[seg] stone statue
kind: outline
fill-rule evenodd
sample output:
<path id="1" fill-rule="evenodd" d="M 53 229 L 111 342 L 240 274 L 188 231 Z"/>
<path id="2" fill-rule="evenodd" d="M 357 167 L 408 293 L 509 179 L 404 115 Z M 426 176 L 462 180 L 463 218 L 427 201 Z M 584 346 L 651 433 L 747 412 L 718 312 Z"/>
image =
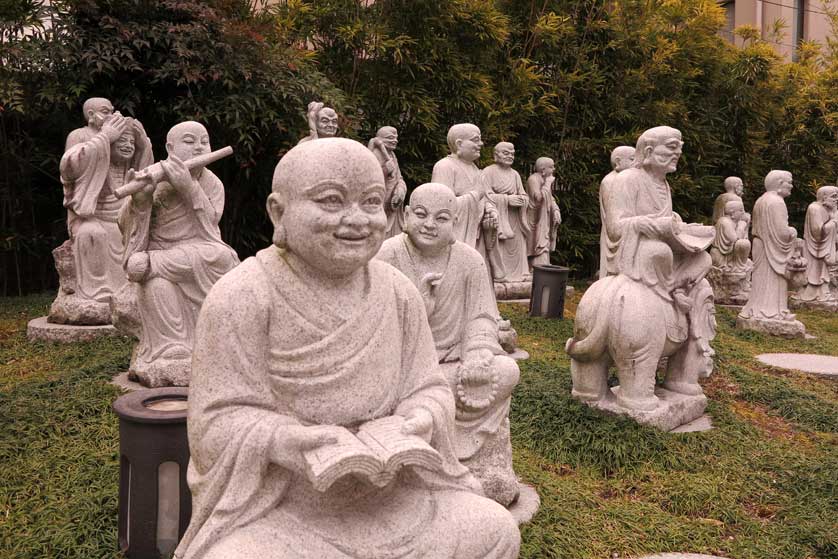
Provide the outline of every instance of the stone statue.
<path id="1" fill-rule="evenodd" d="M 189 384 L 196 321 L 204 299 L 214 283 L 239 263 L 235 251 L 222 241 L 218 225 L 224 209 L 224 187 L 219 178 L 206 168 L 198 167 L 190 171 L 183 161 L 211 152 L 209 137 L 204 125 L 188 120 L 175 126 L 168 132 L 166 147 L 169 159 L 160 163 L 165 173 L 165 180 L 156 184 L 152 181 L 143 189 L 131 195 L 119 214 L 119 226 L 123 236 L 125 270 L 130 281 L 136 284 L 136 294 L 141 330 L 138 334 L 139 342 L 133 353 L 128 376 L 150 387 L 170 385 L 185 386 Z"/>
<path id="2" fill-rule="evenodd" d="M 122 244 L 116 216 L 124 202 L 113 195 L 113 191 L 127 181 L 130 169 L 139 169 L 153 163 L 153 156 L 151 144 L 140 122 L 113 112 L 113 107 L 107 99 L 93 98 L 83 103 L 88 126 L 73 131 L 66 140 L 67 149 L 60 162 L 60 174 L 64 192 L 63 206 L 67 208 L 69 240 L 53 251 L 60 280 L 59 293 L 50 310 L 48 321 L 55 323 L 82 325 L 110 324 L 111 320 L 110 300 L 127 282 L 122 266 Z"/>
<path id="3" fill-rule="evenodd" d="M 528 256 L 530 272 L 534 265 L 550 265 L 550 252 L 555 250 L 557 239 L 557 232 L 562 220 L 560 210 L 554 199 L 552 191 L 555 179 L 554 175 L 555 167 L 553 160 L 547 157 L 541 157 L 536 160 L 534 173 L 528 178 L 526 188 L 529 197 L 528 216 L 531 232 L 528 238 Z"/>
<path id="4" fill-rule="evenodd" d="M 619 146 L 611 152 L 611 159 L 612 171 L 601 180 L 599 194 L 601 222 L 599 278 L 616 274 L 616 250 L 619 243 L 610 240 L 606 230 L 606 218 L 604 212 L 603 197 L 613 195 L 608 192 L 613 186 L 616 176 L 621 172 L 631 167 L 635 159 L 635 148 L 631 146 Z M 609 262 L 611 267 L 609 271 Z M 619 235 L 615 234 L 615 238 Z"/>
<path id="5" fill-rule="evenodd" d="M 789 171 L 773 170 L 765 177 L 765 193 L 757 200 L 753 209 L 752 228 L 752 255 L 753 265 L 752 280 L 753 286 L 747 303 L 737 318 L 737 327 L 788 337 L 804 337 L 805 328 L 788 309 L 788 279 L 794 271 L 788 264 L 794 250 L 794 242 L 797 237 L 796 229 L 789 226 L 787 209 L 784 199 L 790 194 L 793 187 L 792 175 Z"/>
<path id="6" fill-rule="evenodd" d="M 278 164 L 266 208 L 274 225 L 274 245 L 261 251 L 217 282 L 206 299 L 198 324 L 189 407 L 190 466 L 188 478 L 193 497 L 191 522 L 174 555 L 178 559 L 260 559 L 270 557 L 333 559 L 384 557 L 485 558 L 517 558 L 521 538 L 512 515 L 496 502 L 479 495 L 480 485 L 455 456 L 454 397 L 440 369 L 422 298 L 410 281 L 393 267 L 373 259 L 381 246 L 387 221 L 383 207 L 385 183 L 379 162 L 362 143 L 335 137 L 293 147 Z M 391 449 L 390 443 L 409 445 L 435 457 L 434 465 L 386 467 L 370 458 Z M 344 466 L 330 486 L 324 484 L 321 459 Z M 378 452 L 368 449 L 366 432 L 383 427 L 387 438 L 379 438 Z M 358 459 L 369 465 L 367 471 L 353 470 L 345 462 Z"/>
<path id="7" fill-rule="evenodd" d="M 453 126 L 448 130 L 447 139 L 451 154 L 437 162 L 433 169 L 431 182 L 444 184 L 453 190 L 457 198 L 457 221 L 455 227 L 455 238 L 478 250 L 485 258 L 486 252 L 486 237 L 493 237 L 497 227 L 498 214 L 494 202 L 487 197 L 488 191 L 480 170 L 475 163 L 480 158 L 480 150 L 483 145 L 479 128 L 473 124 L 461 123 Z"/>
<path id="8" fill-rule="evenodd" d="M 518 364 L 504 352 L 498 341 L 498 311 L 486 274 L 484 260 L 477 251 L 454 238 L 457 205 L 454 193 L 445 184 L 427 183 L 414 190 L 407 208 L 405 233 L 387 240 L 376 257 L 394 266 L 411 280 L 423 297 L 440 364 L 456 400 L 456 426 L 454 444 L 459 460 L 480 480 L 485 494 L 506 507 L 518 497 L 518 481 L 513 470 L 508 415 L 512 391 L 520 376 Z"/>
<path id="9" fill-rule="evenodd" d="M 327 107 L 321 102 L 314 101 L 308 104 L 306 118 L 309 128 L 309 135 L 306 136 L 299 140 L 298 144 L 321 138 L 325 138 L 336 137 L 338 130 L 338 116 L 334 109 Z"/>
<path id="10" fill-rule="evenodd" d="M 407 190 L 405 182 L 402 177 L 395 151 L 398 144 L 398 133 L 395 127 L 385 126 L 379 129 L 375 137 L 369 140 L 368 148 L 375 154 L 381 165 L 385 180 L 385 198 L 384 207 L 388 222 L 384 238 L 389 238 L 401 233 L 403 229 L 403 207 Z"/>
<path id="11" fill-rule="evenodd" d="M 713 266 L 707 277 L 713 287 L 716 303 L 738 305 L 742 305 L 747 301 L 751 287 L 751 273 L 753 264 L 749 257 L 751 246 L 748 236 L 748 229 L 751 218 L 744 210 L 744 206 L 741 200 L 731 199 L 724 204 L 724 214 L 715 222 L 716 234 L 710 250 Z"/>
<path id="12" fill-rule="evenodd" d="M 517 292 L 510 294 L 511 298 L 528 297 L 531 290 L 531 275 L 528 263 L 528 239 L 531 233 L 528 213 L 529 197 L 524 188 L 519 173 L 512 168 L 515 155 L 514 145 L 507 142 L 499 142 L 494 149 L 494 163 L 482 171 L 489 198 L 497 209 L 498 219 L 497 235 L 490 238 L 491 246 L 487 246 L 488 259 L 494 283 L 523 284 Z"/>
<path id="13" fill-rule="evenodd" d="M 621 172 L 603 198 L 607 235 L 617 243 L 616 274 L 598 280 L 586 291 L 578 306 L 573 337 L 567 341 L 566 350 L 570 356 L 574 397 L 600 409 L 628 415 L 639 422 L 668 430 L 698 418 L 708 403 L 697 380 L 711 373 L 714 353 L 709 343 L 716 336 L 712 288 L 704 277 L 711 267 L 711 257 L 705 250 L 713 240 L 715 230 L 709 226 L 684 223 L 673 210 L 667 175 L 675 170 L 682 151 L 682 137 L 678 130 L 663 126 L 645 131 L 637 141 L 635 162 L 631 168 Z M 668 357 L 663 388 L 656 388 L 656 371 L 661 357 Z M 608 390 L 608 368 L 613 363 L 616 367 L 620 385 Z"/>
<path id="14" fill-rule="evenodd" d="M 726 178 L 724 181 L 725 192 L 719 195 L 715 200 L 713 212 L 713 224 L 717 223 L 725 214 L 726 204 L 731 201 L 735 201 L 742 202 L 742 195 L 744 191 L 743 181 L 738 177 L 731 176 Z"/>
<path id="15" fill-rule="evenodd" d="M 817 200 L 808 206 L 804 228 L 805 251 L 807 262 L 806 285 L 793 296 L 793 302 L 797 305 L 830 310 L 838 310 L 838 295 L 830 289 L 830 269 L 838 263 L 838 251 L 836 247 L 836 231 L 838 227 L 838 189 L 834 186 L 822 186 L 817 191 Z"/>

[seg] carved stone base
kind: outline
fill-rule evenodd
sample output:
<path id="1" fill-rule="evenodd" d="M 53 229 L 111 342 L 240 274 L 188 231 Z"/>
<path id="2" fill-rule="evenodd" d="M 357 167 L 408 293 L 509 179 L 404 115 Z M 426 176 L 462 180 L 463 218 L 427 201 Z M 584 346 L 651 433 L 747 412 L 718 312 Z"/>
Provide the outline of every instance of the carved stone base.
<path id="1" fill-rule="evenodd" d="M 135 381 L 149 388 L 155 388 L 169 386 L 188 386 L 191 373 L 191 357 L 174 359 L 159 358 L 150 363 L 142 362 L 133 355 L 128 373 L 129 380 Z"/>
<path id="2" fill-rule="evenodd" d="M 616 396 L 619 392 L 619 386 L 612 388 L 605 398 L 594 401 L 582 400 L 589 406 L 611 414 L 627 416 L 639 423 L 665 431 L 671 431 L 682 425 L 692 422 L 703 415 L 708 401 L 706 395 L 686 395 L 670 391 L 663 388 L 656 388 L 655 393 L 661 401 L 659 406 L 655 409 L 650 411 L 644 411 L 625 408 L 617 403 Z"/>
<path id="3" fill-rule="evenodd" d="M 824 301 L 818 300 L 813 300 L 809 301 L 797 299 L 796 297 L 790 297 L 789 302 L 789 306 L 793 309 L 798 309 L 815 310 L 833 312 L 838 312 L 838 299 L 833 299 Z"/>
<path id="4" fill-rule="evenodd" d="M 102 325 L 109 325 L 111 321 L 109 302 L 100 302 L 90 299 L 82 298 L 75 294 L 68 294 L 60 289 L 58 295 L 50 307 L 48 319 L 49 323 L 85 326 Z"/>
<path id="5" fill-rule="evenodd" d="M 504 300 L 525 299 L 530 298 L 532 289 L 532 281 L 526 281 L 524 282 L 507 282 L 503 283 L 499 282 L 494 283 L 494 287 L 496 298 L 499 300 Z"/>
<path id="6" fill-rule="evenodd" d="M 119 332 L 110 324 L 100 325 L 87 325 L 56 324 L 48 321 L 48 317 L 40 317 L 29 321 L 27 328 L 27 339 L 32 342 L 37 341 L 43 341 L 63 343 L 86 342 L 102 337 L 119 336 Z"/>
<path id="7" fill-rule="evenodd" d="M 516 501 L 507 508 L 519 525 L 529 522 L 538 510 L 540 506 L 540 498 L 535 489 L 529 485 L 521 483 L 519 486 L 519 495 Z"/>
<path id="8" fill-rule="evenodd" d="M 804 338 L 806 334 L 805 326 L 799 321 L 794 319 L 790 320 L 771 319 L 763 318 L 746 318 L 739 316 L 736 322 L 736 328 L 750 330 L 787 338 Z"/>
<path id="9" fill-rule="evenodd" d="M 707 278 L 713 288 L 714 294 L 714 299 L 716 304 L 732 305 L 743 305 L 747 302 L 751 289 L 751 271 L 749 270 L 734 272 L 729 270 L 725 270 L 714 266 L 707 274 Z"/>

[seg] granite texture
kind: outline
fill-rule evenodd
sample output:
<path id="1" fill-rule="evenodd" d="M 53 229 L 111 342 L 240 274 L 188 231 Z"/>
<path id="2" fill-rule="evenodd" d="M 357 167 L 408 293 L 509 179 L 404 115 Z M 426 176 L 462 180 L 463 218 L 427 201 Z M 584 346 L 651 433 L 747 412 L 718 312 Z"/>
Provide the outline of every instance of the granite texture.
<path id="1" fill-rule="evenodd" d="M 707 277 L 714 289 L 716 304 L 745 304 L 750 294 L 753 263 L 749 258 L 751 243 L 748 237 L 748 229 L 751 218 L 745 211 L 741 200 L 734 192 L 728 192 L 717 197 L 714 209 L 714 216 L 721 202 L 723 211 L 715 222 L 716 234 L 710 250 L 713 266 Z"/>
<path id="2" fill-rule="evenodd" d="M 555 165 L 553 160 L 547 157 L 539 157 L 535 163 L 535 172 L 528 177 L 526 185 L 526 191 L 529 198 L 529 202 L 527 211 L 530 228 L 527 251 L 530 273 L 534 265 L 550 264 L 550 252 L 555 250 L 558 236 L 558 228 L 562 220 L 561 213 L 553 195 L 555 184 Z"/>
<path id="3" fill-rule="evenodd" d="M 755 356 L 759 361 L 774 367 L 802 371 L 817 374 L 832 376 L 838 376 L 838 356 L 819 355 L 813 354 L 783 353 L 770 353 Z"/>
<path id="4" fill-rule="evenodd" d="M 505 298 L 517 298 L 525 295 L 528 291 L 524 284 L 531 281 L 532 274 L 528 262 L 528 239 L 532 232 L 528 213 L 529 197 L 525 190 L 519 173 L 512 168 L 515 156 L 514 145 L 508 142 L 499 142 L 494 149 L 494 163 L 482 170 L 482 177 L 487 189 L 487 195 L 497 209 L 497 228 L 494 235 L 487 241 L 487 259 L 491 275 L 496 285 L 501 283 L 505 286 L 516 285 L 507 296 L 506 292 L 509 288 L 502 290 Z"/>
<path id="5" fill-rule="evenodd" d="M 635 165 L 615 176 L 613 187 L 604 191 L 602 207 L 608 241 L 616 251 L 608 275 L 594 283 L 584 294 L 577 308 L 573 336 L 564 346 L 571 359 L 572 395 L 593 407 L 627 415 L 639 422 L 668 431 L 701 416 L 707 404 L 698 380 L 712 373 L 714 352 L 709 344 L 715 336 L 715 326 L 713 291 L 705 277 L 712 260 L 705 250 L 714 239 L 713 227 L 684 223 L 672 210 L 672 203 L 665 176 L 676 169 L 683 143 L 679 131 L 668 127 L 658 127 L 645 131 L 637 141 Z M 656 389 L 656 374 L 661 357 L 666 357 L 665 390 Z M 608 372 L 611 364 L 616 365 L 619 387 L 609 391 Z M 672 291 L 665 291 L 662 286 L 672 286 Z"/>
<path id="6" fill-rule="evenodd" d="M 805 277 L 806 259 L 799 255 L 802 250 L 802 243 L 796 243 L 797 231 L 789 225 L 787 208 L 784 199 L 789 196 L 793 187 L 791 172 L 773 169 L 765 178 L 765 193 L 755 202 L 752 221 L 752 259 L 754 263 L 752 275 L 752 288 L 747 302 L 737 318 L 737 328 L 748 329 L 783 337 L 802 337 L 805 333 L 805 328 L 788 309 L 788 283 L 795 284 Z"/>
<path id="7" fill-rule="evenodd" d="M 63 204 L 67 211 L 67 226 L 69 239 L 52 252 L 59 277 L 59 292 L 49 311 L 49 321 L 56 324 L 101 325 L 109 324 L 111 318 L 109 305 L 111 298 L 127 281 L 122 265 L 122 241 L 117 224 L 117 216 L 123 202 L 114 195 L 115 190 L 131 179 L 131 169 L 141 169 L 153 161 L 151 144 L 140 122 L 115 112 L 109 100 L 101 98 L 91 98 L 84 103 L 83 110 L 88 126 L 74 130 L 68 135 L 59 168 L 64 194 Z"/>
<path id="8" fill-rule="evenodd" d="M 614 180 L 619 173 L 631 167 L 635 160 L 635 148 L 631 146 L 619 146 L 611 152 L 611 162 L 612 170 L 600 182 L 599 197 L 601 225 L 599 279 L 606 277 L 611 269 L 611 275 L 616 274 L 616 250 L 619 243 L 610 241 L 605 228 L 605 216 L 603 202 L 604 198 L 613 196 Z"/>
<path id="9" fill-rule="evenodd" d="M 274 246 L 262 250 L 220 279 L 206 297 L 198 324 L 190 389 L 188 422 L 191 457 L 189 481 L 193 496 L 192 520 L 174 555 L 179 559 L 259 559 L 279 555 L 304 559 L 333 559 L 412 556 L 445 559 L 512 559 L 518 556 L 520 536 L 515 519 L 503 506 L 483 496 L 480 483 L 458 460 L 453 442 L 457 436 L 455 399 L 442 369 L 425 310 L 427 301 L 405 275 L 373 257 L 381 247 L 387 222 L 383 206 L 385 186 L 380 164 L 366 146 L 347 139 L 333 138 L 307 142 L 290 150 L 278 164 L 267 206 L 274 229 Z M 390 442 L 416 449 L 400 466 L 383 461 Z M 363 433 L 389 426 L 377 445 Z"/>
<path id="10" fill-rule="evenodd" d="M 700 417 L 688 423 L 686 423 L 669 431 L 672 433 L 681 433 L 702 432 L 714 429 L 710 415 L 705 414 Z"/>
<path id="11" fill-rule="evenodd" d="M 155 182 L 149 169 L 143 170 L 135 177 L 147 182 L 142 189 L 134 192 L 120 210 L 118 223 L 123 236 L 125 270 L 133 288 L 120 291 L 118 301 L 114 302 L 115 322 L 140 339 L 131 359 L 128 376 L 148 387 L 187 386 L 189 382 L 196 322 L 204 298 L 214 283 L 239 262 L 234 250 L 222 241 L 218 225 L 224 208 L 224 186 L 210 170 L 201 166 L 190 169 L 186 162 L 211 152 L 208 133 L 201 123 L 187 121 L 174 126 L 167 135 L 168 160 L 160 162 L 165 180 Z"/>
<path id="12" fill-rule="evenodd" d="M 507 321 L 500 321 L 483 258 L 476 250 L 454 239 L 454 230 L 457 207 L 456 195 L 444 184 L 426 183 L 414 190 L 406 210 L 405 233 L 385 241 L 377 256 L 403 273 L 417 287 L 424 301 L 440 364 L 457 401 L 455 444 L 459 460 L 479 479 L 486 495 L 507 507 L 517 498 L 519 484 L 513 468 L 508 416 L 512 392 L 519 379 L 520 369 L 499 342 L 499 326 L 501 322 L 511 328 Z"/>
<path id="13" fill-rule="evenodd" d="M 308 104 L 306 115 L 306 121 L 308 125 L 309 134 L 298 141 L 298 145 L 312 140 L 336 137 L 339 130 L 339 118 L 336 112 L 333 108 L 325 106 L 323 102 L 313 101 Z"/>
<path id="14" fill-rule="evenodd" d="M 122 335 L 114 326 L 109 324 L 89 325 L 56 324 L 48 321 L 48 317 L 39 317 L 28 322 L 27 329 L 27 340 L 32 341 L 42 341 L 63 343 L 86 342 L 102 337 L 109 337 Z"/>
<path id="15" fill-rule="evenodd" d="M 830 284 L 831 280 L 830 269 L 838 263 L 838 245 L 836 245 L 838 224 L 838 189 L 834 186 L 822 186 L 817 191 L 817 200 L 808 206 L 804 226 L 804 237 L 805 257 L 807 261 L 806 284 L 792 296 L 793 304 L 796 308 L 806 308 L 838 312 L 838 291 L 834 291 Z"/>
<path id="16" fill-rule="evenodd" d="M 376 156 L 381 166 L 385 179 L 384 211 L 387 216 L 387 227 L 385 233 L 386 238 L 392 237 L 402 232 L 404 225 L 404 217 L 403 213 L 407 190 L 406 184 L 402 176 L 395 151 L 398 145 L 398 130 L 390 125 L 379 128 L 375 137 L 369 140 L 368 147 Z"/>

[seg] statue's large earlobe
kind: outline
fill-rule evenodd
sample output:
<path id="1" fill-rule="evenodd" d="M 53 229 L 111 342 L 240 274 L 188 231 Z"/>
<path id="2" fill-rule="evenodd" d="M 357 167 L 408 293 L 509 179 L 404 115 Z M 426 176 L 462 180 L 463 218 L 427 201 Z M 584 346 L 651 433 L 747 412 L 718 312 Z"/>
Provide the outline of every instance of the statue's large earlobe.
<path id="1" fill-rule="evenodd" d="M 266 202 L 266 209 L 269 217 L 274 227 L 273 242 L 277 247 L 284 249 L 287 245 L 287 232 L 282 220 L 285 209 L 285 204 L 280 194 L 274 192 L 269 195 Z"/>
<path id="2" fill-rule="evenodd" d="M 169 155 L 172 153 L 173 145 L 171 142 L 167 142 L 165 145 L 166 150 Z"/>
<path id="3" fill-rule="evenodd" d="M 644 148 L 643 157 L 643 161 L 645 164 L 645 162 L 651 155 L 654 149 L 652 146 L 647 146 Z"/>

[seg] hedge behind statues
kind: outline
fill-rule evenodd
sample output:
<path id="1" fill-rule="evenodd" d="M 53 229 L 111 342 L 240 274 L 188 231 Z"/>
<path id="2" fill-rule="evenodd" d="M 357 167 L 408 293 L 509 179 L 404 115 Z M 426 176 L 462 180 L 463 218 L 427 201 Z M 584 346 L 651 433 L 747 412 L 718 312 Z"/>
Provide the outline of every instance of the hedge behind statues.
<path id="1" fill-rule="evenodd" d="M 89 96 L 108 96 L 117 108 L 142 120 L 161 159 L 165 132 L 175 122 L 192 117 L 207 124 L 214 146 L 233 145 L 237 155 L 214 165 L 228 190 L 222 233 L 244 258 L 269 241 L 269 229 L 263 207 L 275 161 L 306 132 L 304 113 L 309 100 L 326 100 L 342 114 L 342 135 L 365 141 L 382 125 L 395 125 L 400 131 L 399 159 L 410 189 L 429 179 L 434 161 L 446 154 L 445 133 L 454 122 L 475 122 L 483 131 L 485 164 L 491 161 L 491 146 L 502 139 L 516 144 L 516 167 L 525 176 L 539 155 L 554 158 L 564 221 L 555 260 L 573 266 L 576 276 L 589 276 L 597 265 L 599 225 L 597 194 L 599 181 L 609 170 L 609 153 L 615 146 L 633 141 L 647 127 L 666 123 L 682 130 L 686 145 L 678 172 L 671 176 L 675 209 L 687 220 L 707 221 L 725 175 L 741 175 L 746 183 L 746 203 L 751 204 L 762 191 L 762 177 L 773 167 L 793 171 L 797 188 L 789 201 L 792 222 L 799 225 L 816 186 L 834 181 L 836 156 L 838 59 L 834 45 L 801 45 L 799 62 L 784 64 L 751 28 L 738 30 L 746 45 L 737 49 L 718 35 L 725 17 L 713 0 L 495 0 L 291 0 L 271 3 L 224 0 L 208 1 L 75 0 L 51 2 L 58 13 L 54 28 L 24 37 L 21 22 L 32 19 L 44 2 L 26 0 L 2 28 L 3 62 L 0 72 L 0 138 L 0 294 L 43 289 L 54 282 L 50 252 L 66 236 L 57 168 L 65 134 L 82 123 L 80 104 Z"/>

